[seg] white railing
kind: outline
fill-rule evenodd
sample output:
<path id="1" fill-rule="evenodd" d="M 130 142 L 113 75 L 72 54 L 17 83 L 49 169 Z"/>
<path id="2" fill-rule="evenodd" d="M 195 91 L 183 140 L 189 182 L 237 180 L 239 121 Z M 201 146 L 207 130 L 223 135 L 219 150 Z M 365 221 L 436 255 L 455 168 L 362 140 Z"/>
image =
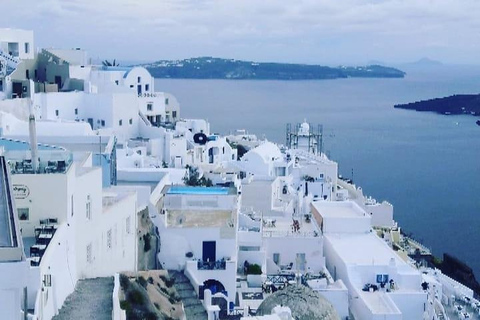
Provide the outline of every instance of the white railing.
<path id="1" fill-rule="evenodd" d="M 322 234 L 321 233 L 317 231 L 299 232 L 301 231 L 296 232 L 284 230 L 263 230 L 263 237 L 286 237 L 305 238 L 318 237 Z"/>

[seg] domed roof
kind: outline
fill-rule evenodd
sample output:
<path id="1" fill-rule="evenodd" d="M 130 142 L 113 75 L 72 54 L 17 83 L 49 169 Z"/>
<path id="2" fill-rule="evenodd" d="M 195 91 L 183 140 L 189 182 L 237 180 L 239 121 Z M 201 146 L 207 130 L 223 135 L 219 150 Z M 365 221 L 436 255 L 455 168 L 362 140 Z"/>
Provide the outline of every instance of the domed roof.
<path id="1" fill-rule="evenodd" d="M 310 126 L 306 121 L 304 122 L 300 125 L 299 132 L 300 135 L 308 135 L 310 130 Z"/>
<path id="2" fill-rule="evenodd" d="M 318 293 L 314 291 L 310 288 L 302 285 L 288 285 L 285 289 L 277 291 L 268 297 L 262 302 L 257 311 L 257 315 L 267 315 L 271 314 L 273 308 L 280 305 L 289 307 L 292 312 L 292 317 L 295 319 L 310 320 L 340 320 L 338 314 L 330 302 L 329 302 Z"/>

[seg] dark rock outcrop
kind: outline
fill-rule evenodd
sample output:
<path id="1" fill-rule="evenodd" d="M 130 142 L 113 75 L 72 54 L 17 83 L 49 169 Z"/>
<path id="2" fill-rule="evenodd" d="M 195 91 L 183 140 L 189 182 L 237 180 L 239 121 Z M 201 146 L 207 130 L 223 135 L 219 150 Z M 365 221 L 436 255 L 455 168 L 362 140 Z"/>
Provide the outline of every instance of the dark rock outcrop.
<path id="1" fill-rule="evenodd" d="M 461 95 L 455 95 L 447 97 L 427 100 L 404 104 L 398 104 L 393 107 L 397 108 L 421 111 L 430 111 L 442 114 L 465 114 L 480 115 L 480 94 L 463 94 Z"/>
<path id="2" fill-rule="evenodd" d="M 476 279 L 472 269 L 467 265 L 463 262 L 449 254 L 443 254 L 443 260 L 437 267 L 446 275 L 461 283 L 470 288 L 474 291 L 476 298 L 480 297 L 480 285 Z"/>

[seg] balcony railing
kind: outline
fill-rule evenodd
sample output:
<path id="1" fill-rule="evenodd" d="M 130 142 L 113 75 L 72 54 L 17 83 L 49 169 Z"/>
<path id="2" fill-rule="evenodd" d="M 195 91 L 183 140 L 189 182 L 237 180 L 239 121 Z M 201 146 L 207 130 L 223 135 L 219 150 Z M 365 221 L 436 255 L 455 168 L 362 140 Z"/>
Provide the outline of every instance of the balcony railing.
<path id="1" fill-rule="evenodd" d="M 200 270 L 225 270 L 226 268 L 226 263 L 225 259 L 221 259 L 223 260 L 211 261 L 203 261 L 201 260 L 197 261 L 197 269 Z"/>

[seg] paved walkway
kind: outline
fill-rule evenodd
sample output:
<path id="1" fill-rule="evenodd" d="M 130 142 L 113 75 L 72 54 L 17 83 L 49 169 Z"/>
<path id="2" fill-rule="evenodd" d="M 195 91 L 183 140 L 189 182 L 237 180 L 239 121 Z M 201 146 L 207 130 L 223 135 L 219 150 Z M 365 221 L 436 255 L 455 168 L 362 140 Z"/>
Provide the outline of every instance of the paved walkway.
<path id="1" fill-rule="evenodd" d="M 52 319 L 54 320 L 68 320 L 72 319 L 79 320 L 103 320 L 112 319 L 112 296 L 114 284 L 113 276 L 108 278 L 101 278 L 81 280 L 78 281 L 74 292 L 68 296 L 59 312 L 59 314 Z"/>

